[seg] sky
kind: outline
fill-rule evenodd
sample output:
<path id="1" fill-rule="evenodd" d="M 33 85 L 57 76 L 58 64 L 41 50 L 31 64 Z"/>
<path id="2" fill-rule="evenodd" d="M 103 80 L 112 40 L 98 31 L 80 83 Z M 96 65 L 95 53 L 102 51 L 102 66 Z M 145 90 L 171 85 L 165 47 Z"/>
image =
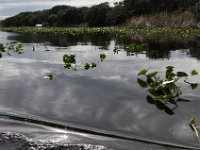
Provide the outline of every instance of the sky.
<path id="1" fill-rule="evenodd" d="M 91 6 L 97 4 L 103 3 L 104 2 L 108 2 L 112 5 L 114 2 L 118 2 L 123 0 L 0 0 L 0 20 L 4 19 L 11 16 L 15 15 L 21 12 L 28 11 L 33 11 L 47 9 L 54 7 L 52 6 L 61 5 L 67 5 L 79 7 L 84 6 Z"/>

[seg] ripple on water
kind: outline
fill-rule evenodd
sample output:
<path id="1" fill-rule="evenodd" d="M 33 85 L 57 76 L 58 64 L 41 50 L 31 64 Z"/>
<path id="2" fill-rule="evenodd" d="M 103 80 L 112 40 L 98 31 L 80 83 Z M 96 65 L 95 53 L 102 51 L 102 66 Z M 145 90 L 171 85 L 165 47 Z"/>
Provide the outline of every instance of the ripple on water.
<path id="1" fill-rule="evenodd" d="M 188 120 L 186 121 L 178 122 L 178 123 L 170 128 L 169 131 L 172 135 L 174 137 L 177 139 L 180 139 L 182 141 L 186 141 L 188 143 L 194 143 L 194 141 L 197 141 L 197 145 L 198 143 L 198 142 L 197 138 L 196 138 L 194 133 L 190 127 L 188 121 Z"/>

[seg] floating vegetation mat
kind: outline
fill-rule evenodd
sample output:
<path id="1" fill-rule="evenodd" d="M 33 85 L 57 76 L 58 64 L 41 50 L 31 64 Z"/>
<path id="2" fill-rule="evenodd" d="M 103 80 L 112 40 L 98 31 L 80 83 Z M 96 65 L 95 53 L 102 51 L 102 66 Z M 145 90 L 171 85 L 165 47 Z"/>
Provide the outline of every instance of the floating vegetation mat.
<path id="1" fill-rule="evenodd" d="M 195 36 L 200 35 L 200 30 L 198 29 L 191 28 L 187 29 L 183 29 L 165 28 L 154 28 L 134 29 L 130 29 L 123 27 L 82 27 L 78 28 L 74 27 L 71 28 L 67 27 L 44 27 L 40 28 L 32 27 L 8 27 L 6 28 L 0 28 L 1 31 L 13 32 L 26 33 L 35 33 L 33 34 L 42 33 L 52 33 L 69 35 L 76 36 L 86 34 L 112 34 L 118 36 L 124 36 L 131 35 L 140 34 L 148 36 L 159 36 L 164 34 L 167 35 L 183 36 L 184 37 Z"/>

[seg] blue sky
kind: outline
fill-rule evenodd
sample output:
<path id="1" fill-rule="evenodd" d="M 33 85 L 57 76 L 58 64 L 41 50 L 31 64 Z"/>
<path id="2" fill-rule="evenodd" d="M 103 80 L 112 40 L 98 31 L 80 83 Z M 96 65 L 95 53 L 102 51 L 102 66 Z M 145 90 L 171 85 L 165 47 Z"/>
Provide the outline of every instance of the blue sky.
<path id="1" fill-rule="evenodd" d="M 3 19 L 7 17 L 12 16 L 24 11 L 33 11 L 47 9 L 52 7 L 56 5 L 67 5 L 79 7 L 84 6 L 90 6 L 104 2 L 108 2 L 111 4 L 115 2 L 123 1 L 121 0 L 0 0 L 0 19 Z"/>

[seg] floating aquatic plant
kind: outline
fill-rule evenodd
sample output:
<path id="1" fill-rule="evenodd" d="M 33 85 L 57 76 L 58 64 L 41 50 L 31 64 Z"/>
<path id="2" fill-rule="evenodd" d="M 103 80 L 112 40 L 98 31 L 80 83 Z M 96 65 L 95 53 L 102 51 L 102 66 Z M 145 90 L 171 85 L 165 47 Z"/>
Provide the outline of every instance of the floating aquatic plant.
<path id="1" fill-rule="evenodd" d="M 198 140 L 198 141 L 200 145 L 200 136 L 199 138 L 200 126 L 198 125 L 197 124 L 197 119 L 194 117 L 193 116 L 189 124 L 191 128 L 194 132 Z"/>
<path id="2" fill-rule="evenodd" d="M 191 73 L 192 76 L 197 75 L 198 75 L 198 72 L 196 70 L 192 70 Z"/>
<path id="3" fill-rule="evenodd" d="M 97 67 L 98 60 L 95 64 L 93 61 L 92 63 L 85 63 L 84 65 L 78 64 L 76 64 L 76 56 L 74 55 L 70 55 L 66 54 L 63 56 L 64 68 L 67 69 L 72 69 L 77 70 L 77 67 L 84 68 L 85 70 L 89 70 L 89 69 Z M 102 53 L 102 54 L 99 55 L 101 62 L 106 58 L 106 55 Z"/>
<path id="4" fill-rule="evenodd" d="M 96 64 L 94 63 L 88 64 L 90 63 L 86 63 L 84 66 L 85 70 L 89 70 L 91 68 L 95 68 L 96 66 Z"/>
<path id="5" fill-rule="evenodd" d="M 127 47 L 127 52 L 130 53 L 136 53 L 143 52 L 148 50 L 148 45 L 145 43 L 140 44 L 136 43 L 131 43 L 133 44 L 129 44 Z"/>
<path id="6" fill-rule="evenodd" d="M 182 92 L 179 86 L 178 88 L 177 81 L 180 79 L 184 77 L 184 82 L 191 85 L 192 90 L 193 89 L 197 88 L 198 84 L 196 83 L 191 83 L 187 80 L 189 75 L 187 73 L 183 72 L 174 72 L 174 67 L 172 66 L 167 66 L 166 69 L 165 74 L 165 78 L 158 76 L 158 72 L 156 71 L 148 73 L 148 70 L 144 69 L 139 72 L 138 75 L 139 76 L 144 76 L 144 79 L 138 78 L 137 80 L 139 85 L 143 88 L 147 88 L 147 90 L 149 94 L 146 98 L 149 103 L 151 104 L 155 104 L 159 109 L 163 110 L 167 113 L 171 115 L 172 114 L 174 114 L 173 110 L 166 105 L 171 104 L 175 106 L 174 108 L 178 107 L 177 106 L 177 102 L 180 101 L 187 101 L 189 100 L 184 100 L 180 98 L 180 96 L 182 93 Z M 191 72 L 191 76 L 196 75 L 198 75 L 198 73 L 195 69 Z"/>
<path id="7" fill-rule="evenodd" d="M 22 33 L 30 33 L 34 34 L 41 33 L 52 33 L 70 35 L 75 36 L 79 35 L 88 34 L 95 34 L 93 35 L 101 34 L 99 35 L 106 34 L 111 34 L 117 36 L 123 37 L 124 36 L 130 36 L 134 34 L 138 34 L 142 35 L 149 36 L 153 37 L 163 35 L 172 36 L 180 36 L 184 37 L 195 36 L 200 34 L 200 30 L 191 28 L 190 29 L 186 29 L 166 28 L 151 28 L 135 29 L 131 29 L 119 27 L 81 27 L 77 28 L 73 27 L 74 28 L 62 27 L 45 27 L 41 28 L 29 27 L 8 27 L 6 28 L 0 28 L 1 31 L 17 32 Z"/>
<path id="8" fill-rule="evenodd" d="M 102 53 L 101 55 L 100 53 L 100 60 L 103 61 L 106 57 L 106 55 Z"/>
<path id="9" fill-rule="evenodd" d="M 4 44 L 2 43 L 0 43 L 0 59 L 1 59 L 3 55 L 2 54 L 2 53 L 7 52 L 8 55 L 12 55 L 9 53 L 10 51 L 15 52 L 19 54 L 21 54 L 23 49 L 23 45 L 21 44 L 17 44 L 17 42 L 16 41 L 12 41 L 12 42 Z"/>
<path id="10" fill-rule="evenodd" d="M 118 54 L 120 50 L 118 49 L 120 48 L 116 47 L 113 49 L 114 54 Z"/>
<path id="11" fill-rule="evenodd" d="M 15 51 L 19 54 L 21 54 L 23 49 L 23 45 L 22 44 L 18 44 L 17 46 L 16 44 Z"/>
<path id="12" fill-rule="evenodd" d="M 76 60 L 75 57 L 77 56 L 73 55 L 70 55 L 66 54 L 63 56 L 64 68 L 71 69 L 72 65 L 75 65 L 76 64 Z"/>
<path id="13" fill-rule="evenodd" d="M 0 52 L 5 52 L 5 47 L 1 42 L 0 45 Z"/>
<path id="14" fill-rule="evenodd" d="M 44 78 L 48 78 L 49 80 L 53 80 L 54 75 L 52 73 L 48 73 Z"/>

